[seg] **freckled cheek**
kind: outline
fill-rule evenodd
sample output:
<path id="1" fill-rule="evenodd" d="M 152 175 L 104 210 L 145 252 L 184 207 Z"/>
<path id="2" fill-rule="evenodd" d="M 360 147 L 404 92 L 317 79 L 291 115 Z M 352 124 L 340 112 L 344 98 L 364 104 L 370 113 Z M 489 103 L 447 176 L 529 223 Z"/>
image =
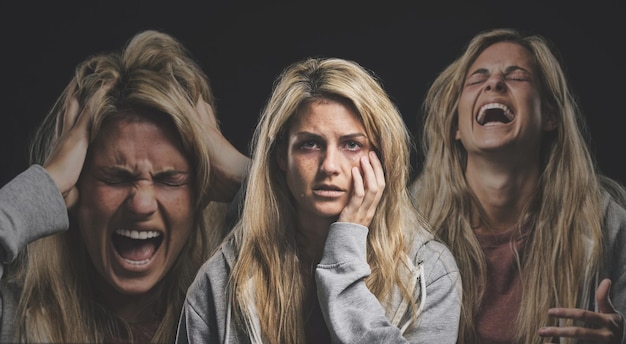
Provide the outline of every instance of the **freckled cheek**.
<path id="1" fill-rule="evenodd" d="M 476 97 L 472 94 L 470 94 L 463 92 L 460 97 L 457 109 L 459 118 L 460 120 L 464 120 L 469 117 L 472 117 L 472 107 L 474 103 L 474 98 Z"/>
<path id="2" fill-rule="evenodd" d="M 354 167 L 358 167 L 360 171 L 362 170 L 361 166 L 360 159 L 365 156 L 366 157 L 368 156 L 369 150 L 365 150 L 358 153 L 350 153 L 346 154 L 345 165 L 345 169 L 347 173 L 351 173 L 351 169 Z"/>
<path id="3" fill-rule="evenodd" d="M 311 158 L 298 156 L 290 158 L 289 162 L 288 169 L 293 175 L 305 175 L 309 173 L 316 173 L 322 163 L 315 159 Z"/>
<path id="4" fill-rule="evenodd" d="M 163 210 L 171 220 L 185 226 L 192 226 L 193 222 L 193 198 L 190 190 L 168 191 L 163 190 L 157 194 L 157 200 Z"/>
<path id="5" fill-rule="evenodd" d="M 79 204 L 79 208 L 83 214 L 87 214 L 90 216 L 102 218 L 103 217 L 107 217 L 114 213 L 123 203 L 126 198 L 126 192 L 121 190 L 116 190 L 113 188 L 92 186 L 94 187 L 83 187 L 79 192 L 80 197 Z"/>

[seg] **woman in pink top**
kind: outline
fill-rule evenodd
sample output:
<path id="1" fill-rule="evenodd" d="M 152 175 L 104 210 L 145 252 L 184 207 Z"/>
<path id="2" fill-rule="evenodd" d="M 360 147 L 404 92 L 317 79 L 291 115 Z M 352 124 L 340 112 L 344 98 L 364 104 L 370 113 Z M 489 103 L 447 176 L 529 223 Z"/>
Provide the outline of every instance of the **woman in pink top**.
<path id="1" fill-rule="evenodd" d="M 460 268 L 463 284 L 463 309 L 458 343 L 538 343 L 559 338 L 561 343 L 579 340 L 607 343 L 623 343 L 626 305 L 626 212 L 624 208 L 624 190 L 618 183 L 600 175 L 585 140 L 581 114 L 567 83 L 565 75 L 547 40 L 537 35 L 523 36 L 515 30 L 497 29 L 481 33 L 472 39 L 464 53 L 438 75 L 426 96 L 424 106 L 423 146 L 426 165 L 411 188 L 416 202 L 439 235 L 450 247 Z"/>

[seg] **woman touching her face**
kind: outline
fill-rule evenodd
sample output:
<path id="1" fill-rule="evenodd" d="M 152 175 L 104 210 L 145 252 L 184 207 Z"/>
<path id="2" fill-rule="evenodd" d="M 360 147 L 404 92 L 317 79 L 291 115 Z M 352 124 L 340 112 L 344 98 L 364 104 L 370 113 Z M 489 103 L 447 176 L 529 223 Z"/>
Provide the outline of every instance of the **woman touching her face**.
<path id="1" fill-rule="evenodd" d="M 202 268 L 189 290 L 178 330 L 177 342 L 254 342 L 259 343 L 366 342 L 407 343 L 428 342 L 455 343 L 460 312 L 460 281 L 455 261 L 445 246 L 435 240 L 414 208 L 408 196 L 410 137 L 398 111 L 373 75 L 355 62 L 336 58 L 310 58 L 288 66 L 279 77 L 256 128 L 252 146 L 252 160 L 239 221 L 217 252 Z"/>

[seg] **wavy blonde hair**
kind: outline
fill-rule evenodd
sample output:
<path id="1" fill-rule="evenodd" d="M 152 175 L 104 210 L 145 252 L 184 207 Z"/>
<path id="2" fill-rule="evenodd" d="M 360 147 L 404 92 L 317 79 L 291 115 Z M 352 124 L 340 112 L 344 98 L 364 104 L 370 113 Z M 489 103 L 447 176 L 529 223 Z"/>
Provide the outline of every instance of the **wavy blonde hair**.
<path id="1" fill-rule="evenodd" d="M 214 99 L 206 76 L 181 44 L 171 36 L 160 32 L 149 30 L 136 34 L 120 52 L 104 53 L 92 56 L 77 66 L 73 77 L 37 131 L 31 149 L 31 162 L 42 164 L 55 145 L 70 98 L 75 95 L 81 106 L 105 84 L 111 87 L 97 103 L 90 131 L 91 141 L 97 136 L 104 122 L 113 117 L 133 116 L 141 120 L 165 120 L 177 132 L 184 151 L 194 173 L 195 228 L 173 267 L 160 283 L 164 291 L 161 304 L 156 307 L 160 321 L 153 343 L 173 342 L 180 310 L 188 287 L 202 262 L 207 259 L 225 234 L 218 230 L 225 205 L 209 201 L 207 196 L 212 179 L 207 142 L 197 119 L 193 117 L 195 105 L 200 97 L 213 106 Z M 70 212 L 70 227 L 68 231 L 40 239 L 30 244 L 21 254 L 10 276 L 23 289 L 17 312 L 18 341 L 31 342 L 101 342 L 114 337 L 131 336 L 128 325 L 109 311 L 106 305 L 98 303 L 90 276 L 96 274 Z"/>
<path id="2" fill-rule="evenodd" d="M 495 29 L 477 34 L 469 43 L 464 53 L 440 73 L 431 85 L 423 104 L 424 124 L 421 140 L 425 158 L 424 168 L 411 188 L 417 204 L 439 236 L 449 245 L 461 270 L 463 289 L 463 306 L 458 343 L 476 343 L 475 317 L 483 300 L 486 281 L 486 266 L 485 257 L 471 226 L 471 216 L 476 209 L 483 214 L 480 204 L 475 198 L 464 177 L 467 154 L 460 142 L 454 139 L 458 121 L 457 107 L 468 69 L 483 50 L 495 43 L 505 41 L 517 44 L 525 48 L 532 56 L 539 80 L 543 107 L 555 115 L 557 128 L 555 132 L 545 134 L 540 154 L 542 172 L 534 196 L 526 208 L 524 217 L 530 217 L 532 230 L 524 258 L 520 260 L 523 301 L 518 316 L 518 329 L 517 338 L 519 343 L 541 343 L 541 338 L 537 334 L 538 329 L 549 324 L 556 325 L 556 320 L 548 318 L 547 311 L 550 307 L 574 307 L 587 296 L 591 277 L 601 270 L 603 241 L 601 224 L 604 211 L 602 198 L 604 179 L 598 172 L 585 140 L 586 130 L 585 123 L 551 43 L 539 35 L 525 36 L 513 29 Z"/>
<path id="3" fill-rule="evenodd" d="M 278 148 L 283 140 L 295 115 L 304 104 L 313 100 L 331 99 L 347 104 L 355 110 L 363 124 L 371 144 L 381 159 L 386 179 L 386 189 L 370 226 L 367 242 L 367 257 L 372 273 L 366 280 L 368 288 L 381 300 L 388 296 L 394 286 L 399 286 L 405 300 L 416 310 L 420 300 L 415 300 L 402 273 L 405 272 L 408 240 L 404 229 L 412 230 L 426 224 L 419 219 L 409 197 L 407 185 L 409 179 L 411 138 L 398 111 L 373 74 L 354 62 L 335 58 L 309 58 L 287 67 L 275 82 L 271 96 L 258 122 L 251 145 L 252 160 L 241 219 L 231 234 L 239 252 L 230 280 L 230 301 L 233 305 L 235 317 L 241 326 L 250 330 L 252 321 L 258 317 L 264 339 L 271 343 L 305 343 L 304 298 L 311 282 L 302 270 L 300 253 L 294 229 L 296 224 L 294 204 L 284 176 L 277 165 L 277 155 L 283 152 Z M 256 309 L 257 316 L 250 311 L 250 304 Z"/>

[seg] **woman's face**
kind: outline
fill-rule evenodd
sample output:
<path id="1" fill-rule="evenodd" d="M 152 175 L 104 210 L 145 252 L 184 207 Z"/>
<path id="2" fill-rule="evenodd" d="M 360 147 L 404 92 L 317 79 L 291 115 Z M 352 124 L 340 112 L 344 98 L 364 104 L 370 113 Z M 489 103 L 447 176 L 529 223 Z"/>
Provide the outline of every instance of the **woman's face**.
<path id="1" fill-rule="evenodd" d="M 483 154 L 491 152 L 503 152 L 509 156 L 519 155 L 523 152 L 539 151 L 542 132 L 554 129 L 554 118 L 542 108 L 539 86 L 539 77 L 530 52 L 520 45 L 509 42 L 498 42 L 486 48 L 469 68 L 458 106 L 458 129 L 456 133 L 456 139 L 461 141 L 471 160 L 472 154 Z"/>
<path id="2" fill-rule="evenodd" d="M 138 295 L 150 291 L 169 271 L 192 232 L 194 224 L 193 209 L 193 180 L 190 165 L 173 130 L 161 123 L 147 120 L 114 119 L 104 123 L 102 129 L 91 145 L 79 183 L 80 200 L 77 208 L 78 224 L 82 238 L 93 264 L 101 277 L 117 292 L 127 295 Z"/>
<path id="3" fill-rule="evenodd" d="M 371 149 L 364 127 L 354 110 L 340 102 L 329 100 L 308 102 L 296 115 L 288 132 L 286 154 L 278 156 L 279 166 L 285 173 L 288 185 L 295 200 L 300 222 L 322 218 L 331 220 L 337 217 L 347 204 L 352 194 L 353 182 L 351 171 L 354 166 L 360 168 L 360 157 L 368 154 Z"/>

